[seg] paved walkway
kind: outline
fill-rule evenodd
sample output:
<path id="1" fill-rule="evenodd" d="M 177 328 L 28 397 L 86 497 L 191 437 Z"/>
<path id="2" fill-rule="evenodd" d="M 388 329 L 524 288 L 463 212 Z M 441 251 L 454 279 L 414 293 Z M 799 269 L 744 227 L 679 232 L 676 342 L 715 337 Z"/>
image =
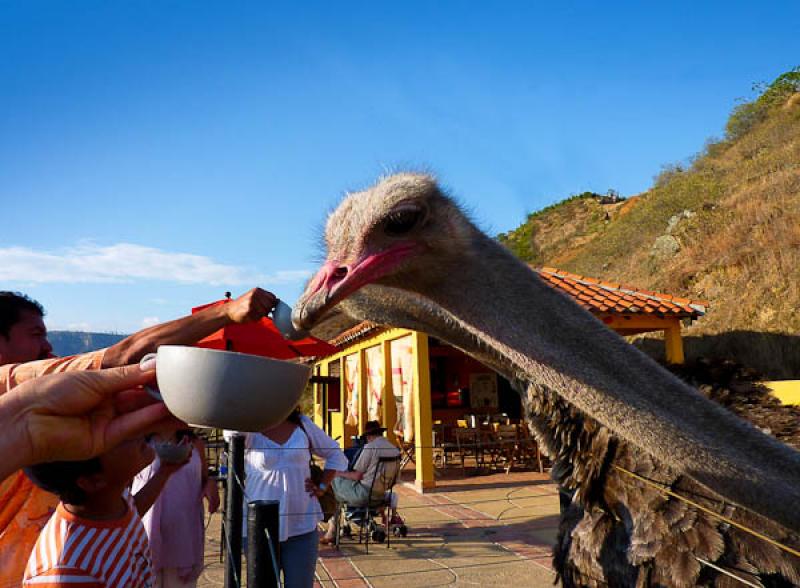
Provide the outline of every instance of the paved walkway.
<path id="1" fill-rule="evenodd" d="M 343 540 L 341 550 L 321 546 L 317 569 L 318 586 L 322 588 L 388 587 L 397 588 L 480 585 L 485 586 L 552 586 L 554 577 L 551 567 L 550 549 L 556 537 L 559 505 L 556 489 L 545 473 L 513 472 L 508 475 L 502 473 L 440 482 L 436 492 L 422 495 L 406 487 L 399 487 L 401 513 L 410 529 L 407 538 L 393 539 L 390 550 L 381 544 L 371 544 L 369 554 L 355 541 Z M 199 584 L 203 588 L 223 586 L 223 568 L 219 561 L 219 515 L 212 518 L 207 537 L 206 554 L 207 567 Z"/>

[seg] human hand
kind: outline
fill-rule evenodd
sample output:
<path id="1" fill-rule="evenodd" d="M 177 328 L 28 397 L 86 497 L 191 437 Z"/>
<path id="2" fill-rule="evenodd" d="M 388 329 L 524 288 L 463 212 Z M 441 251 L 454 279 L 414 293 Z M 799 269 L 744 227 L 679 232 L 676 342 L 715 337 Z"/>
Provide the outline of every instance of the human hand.
<path id="1" fill-rule="evenodd" d="M 312 481 L 310 477 L 305 480 L 305 489 L 309 495 L 313 496 L 320 497 L 324 494 L 326 490 L 321 488 Z"/>
<path id="2" fill-rule="evenodd" d="M 179 443 L 163 442 L 155 444 L 155 450 L 158 457 L 158 473 L 162 473 L 170 475 L 181 468 L 191 460 L 193 451 L 193 446 L 192 442 L 186 439 L 182 439 Z"/>
<path id="3" fill-rule="evenodd" d="M 224 305 L 227 316 L 233 323 L 244 323 L 254 321 L 264 317 L 274 308 L 277 302 L 277 297 L 272 293 L 260 288 L 254 288 L 228 304 Z"/>
<path id="4" fill-rule="evenodd" d="M 205 497 L 208 503 L 208 512 L 211 514 L 215 513 L 219 508 L 220 504 L 220 499 L 219 492 L 216 480 L 212 478 L 209 478 L 203 488 L 203 497 Z"/>
<path id="5" fill-rule="evenodd" d="M 176 427 L 182 424 L 171 416 L 163 403 L 155 401 L 140 387 L 154 379 L 155 371 L 142 370 L 137 364 L 104 370 L 73 372 L 49 375 L 26 382 L 0 397 L 0 418 L 2 453 L 6 462 L 3 466 L 3 477 L 19 468 L 42 462 L 87 459 L 101 454 L 124 440 L 140 436 L 156 428 Z"/>

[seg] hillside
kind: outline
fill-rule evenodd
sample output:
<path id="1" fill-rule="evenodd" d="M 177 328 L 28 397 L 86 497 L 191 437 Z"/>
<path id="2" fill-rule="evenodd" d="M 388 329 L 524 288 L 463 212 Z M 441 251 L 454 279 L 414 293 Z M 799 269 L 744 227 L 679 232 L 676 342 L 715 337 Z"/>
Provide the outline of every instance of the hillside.
<path id="1" fill-rule="evenodd" d="M 534 264 L 559 267 L 580 274 L 612 280 L 711 302 L 708 314 L 686 330 L 688 355 L 732 357 L 772 378 L 800 378 L 800 216 L 800 70 L 792 70 L 769 85 L 757 99 L 737 107 L 730 116 L 724 140 L 710 142 L 688 165 L 667 166 L 656 178 L 652 189 L 618 204 L 601 204 L 596 197 L 576 196 L 530 216 L 522 226 L 497 238 L 522 258 Z"/>
<path id="2" fill-rule="evenodd" d="M 110 346 L 122 340 L 127 335 L 106 333 L 97 333 L 74 331 L 49 331 L 48 338 L 53 347 L 53 351 L 55 355 L 63 357 L 87 352 Z"/>

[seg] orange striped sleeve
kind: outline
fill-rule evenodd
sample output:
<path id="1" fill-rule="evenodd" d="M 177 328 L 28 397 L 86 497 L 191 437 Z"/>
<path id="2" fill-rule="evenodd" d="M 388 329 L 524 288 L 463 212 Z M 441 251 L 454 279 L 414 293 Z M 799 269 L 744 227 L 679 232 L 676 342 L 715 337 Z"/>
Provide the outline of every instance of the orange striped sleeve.
<path id="1" fill-rule="evenodd" d="M 79 568 L 59 567 L 25 579 L 23 585 L 32 587 L 45 588 L 49 587 L 54 588 L 58 587 L 91 588 L 105 588 L 106 584 Z"/>
<path id="2" fill-rule="evenodd" d="M 72 371 L 79 371 L 96 370 L 101 368 L 106 349 L 100 350 L 79 355 L 60 358 L 53 358 L 17 364 L 11 364 L 0 366 L 0 393 L 8 392 L 16 386 L 28 380 L 51 374 Z"/>

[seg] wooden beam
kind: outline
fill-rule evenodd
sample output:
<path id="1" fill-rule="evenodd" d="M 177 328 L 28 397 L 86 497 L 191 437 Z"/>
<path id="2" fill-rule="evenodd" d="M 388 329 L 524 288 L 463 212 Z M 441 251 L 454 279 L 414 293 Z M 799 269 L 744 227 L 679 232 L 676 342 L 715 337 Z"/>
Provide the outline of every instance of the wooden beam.
<path id="1" fill-rule="evenodd" d="M 599 315 L 598 317 L 605 325 L 614 330 L 621 329 L 636 329 L 643 332 L 648 331 L 659 331 L 667 328 L 680 322 L 679 317 L 662 317 L 650 315 Z"/>

